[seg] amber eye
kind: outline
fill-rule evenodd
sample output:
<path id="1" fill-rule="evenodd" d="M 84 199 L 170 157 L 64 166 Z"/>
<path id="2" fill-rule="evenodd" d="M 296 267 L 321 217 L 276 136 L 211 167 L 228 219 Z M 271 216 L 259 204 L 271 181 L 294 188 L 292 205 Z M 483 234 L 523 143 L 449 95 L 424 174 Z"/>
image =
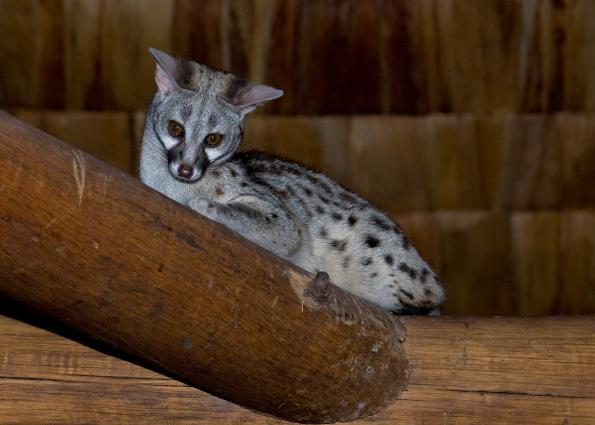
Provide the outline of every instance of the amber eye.
<path id="1" fill-rule="evenodd" d="M 175 121 L 171 120 L 168 124 L 168 132 L 171 136 L 175 138 L 182 139 L 184 136 L 184 127 L 179 123 Z"/>
<path id="2" fill-rule="evenodd" d="M 221 142 L 223 136 L 217 133 L 213 133 L 206 136 L 205 141 L 206 145 L 210 147 L 214 147 L 218 146 Z"/>

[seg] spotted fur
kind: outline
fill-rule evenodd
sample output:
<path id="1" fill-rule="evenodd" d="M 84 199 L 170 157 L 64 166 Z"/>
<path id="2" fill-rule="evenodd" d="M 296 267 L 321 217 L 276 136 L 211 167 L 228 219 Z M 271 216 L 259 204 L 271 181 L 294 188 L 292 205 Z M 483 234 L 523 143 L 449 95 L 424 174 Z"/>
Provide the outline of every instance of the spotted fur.
<path id="1" fill-rule="evenodd" d="M 435 310 L 444 299 L 444 289 L 429 266 L 419 255 L 399 226 L 387 215 L 356 194 L 344 188 L 325 175 L 297 163 L 259 152 L 236 153 L 242 138 L 245 111 L 217 99 L 245 97 L 258 100 L 258 94 L 271 92 L 263 89 L 255 95 L 246 96 L 246 90 L 257 85 L 240 80 L 230 74 L 188 61 L 173 62 L 169 56 L 160 63 L 180 67 L 168 74 L 185 73 L 176 83 L 185 87 L 169 93 L 158 92 L 148 110 L 141 153 L 141 179 L 147 184 L 176 200 L 219 222 L 265 248 L 307 270 L 328 272 L 333 283 L 396 313 L 424 314 Z M 174 146 L 168 139 L 163 125 L 173 116 L 191 130 L 193 139 Z M 200 167 L 200 177 L 190 182 L 178 179 L 171 164 L 178 158 L 188 158 L 187 150 L 194 152 L 192 167 Z M 227 143 L 218 150 L 202 157 L 196 153 L 206 150 L 200 143 L 204 135 L 216 131 L 222 133 Z"/>

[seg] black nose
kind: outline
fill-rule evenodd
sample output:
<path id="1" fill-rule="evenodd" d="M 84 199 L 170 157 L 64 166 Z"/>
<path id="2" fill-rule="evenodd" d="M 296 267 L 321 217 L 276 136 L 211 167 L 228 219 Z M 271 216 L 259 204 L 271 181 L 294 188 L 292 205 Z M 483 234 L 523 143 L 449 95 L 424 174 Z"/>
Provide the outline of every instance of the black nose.
<path id="1" fill-rule="evenodd" d="M 187 178 L 188 179 L 192 177 L 193 173 L 193 167 L 189 165 L 185 164 L 180 164 L 177 171 L 178 175 L 183 178 Z"/>

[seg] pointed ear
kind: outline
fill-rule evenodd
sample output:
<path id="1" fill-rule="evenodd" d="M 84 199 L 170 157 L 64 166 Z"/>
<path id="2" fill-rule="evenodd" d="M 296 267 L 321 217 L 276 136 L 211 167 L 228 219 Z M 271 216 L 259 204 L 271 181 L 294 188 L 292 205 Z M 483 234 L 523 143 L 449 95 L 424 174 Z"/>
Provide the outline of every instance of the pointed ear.
<path id="1" fill-rule="evenodd" d="M 158 87 L 159 91 L 165 94 L 170 94 L 174 92 L 180 91 L 183 89 L 176 82 L 182 78 L 182 64 L 181 60 L 173 57 L 164 52 L 153 48 L 148 48 L 156 63 L 155 80 Z"/>
<path id="2" fill-rule="evenodd" d="M 223 97 L 224 100 L 235 108 L 239 110 L 242 116 L 252 111 L 258 106 L 266 102 L 281 97 L 284 91 L 268 86 L 237 80 L 232 85 L 228 91 L 228 95 Z"/>

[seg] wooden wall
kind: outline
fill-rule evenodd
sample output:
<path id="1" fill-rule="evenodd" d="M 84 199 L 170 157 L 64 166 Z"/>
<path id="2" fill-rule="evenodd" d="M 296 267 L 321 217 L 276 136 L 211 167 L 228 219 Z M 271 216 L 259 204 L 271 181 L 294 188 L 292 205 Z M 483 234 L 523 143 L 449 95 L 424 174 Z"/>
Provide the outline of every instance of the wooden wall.
<path id="1" fill-rule="evenodd" d="M 151 46 L 205 62 L 284 89 L 286 95 L 249 119 L 245 146 L 279 153 L 321 169 L 395 215 L 448 285 L 447 314 L 508 314 L 595 313 L 595 24 L 595 0 L 203 0 L 0 0 L 0 106 L 21 118 L 129 172 L 135 174 L 144 109 L 154 91 L 153 65 L 146 49 Z"/>

